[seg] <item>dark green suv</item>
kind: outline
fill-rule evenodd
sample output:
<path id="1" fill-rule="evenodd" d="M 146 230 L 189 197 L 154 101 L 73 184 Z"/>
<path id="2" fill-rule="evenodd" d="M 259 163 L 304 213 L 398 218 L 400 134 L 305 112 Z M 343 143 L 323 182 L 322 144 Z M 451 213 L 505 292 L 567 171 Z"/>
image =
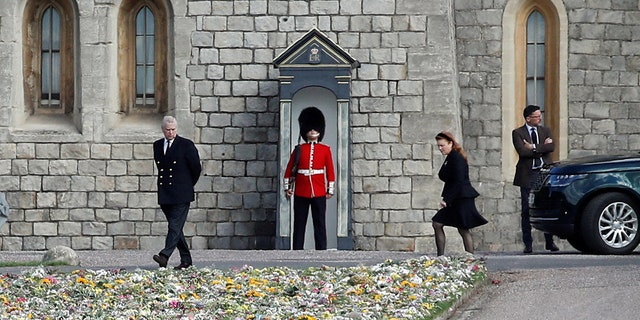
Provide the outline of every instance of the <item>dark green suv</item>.
<path id="1" fill-rule="evenodd" d="M 640 154 L 618 155 L 592 156 L 578 159 L 562 161 L 542 169 L 532 185 L 529 200 L 531 225 L 536 229 L 553 234 L 568 241 L 574 248 L 585 253 L 606 254 L 629 254 L 637 247 L 640 240 L 638 217 L 640 213 Z"/>

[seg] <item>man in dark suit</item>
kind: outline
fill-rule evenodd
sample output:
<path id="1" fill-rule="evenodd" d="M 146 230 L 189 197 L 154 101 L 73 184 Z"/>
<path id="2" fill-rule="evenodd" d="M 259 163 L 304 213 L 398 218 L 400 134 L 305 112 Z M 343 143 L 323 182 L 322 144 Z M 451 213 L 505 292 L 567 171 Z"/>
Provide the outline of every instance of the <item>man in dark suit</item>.
<path id="1" fill-rule="evenodd" d="M 165 241 L 165 246 L 158 255 L 154 255 L 153 259 L 162 267 L 166 267 L 170 256 L 177 247 L 180 254 L 180 263 L 175 269 L 183 269 L 192 266 L 192 260 L 188 244 L 183 233 L 183 228 L 187 218 L 190 202 L 194 201 L 194 186 L 198 181 L 201 171 L 201 167 L 199 155 L 194 143 L 190 140 L 177 135 L 177 122 L 175 118 L 170 116 L 164 116 L 161 127 L 165 137 L 154 142 L 153 146 L 154 158 L 158 173 L 157 186 L 158 202 L 168 222 L 168 231 Z"/>
<path id="2" fill-rule="evenodd" d="M 512 142 L 519 156 L 519 159 L 516 166 L 516 171 L 513 184 L 520 187 L 521 197 L 521 217 L 522 239 L 524 246 L 523 253 L 532 253 L 532 240 L 528 200 L 531 187 L 531 183 L 543 165 L 552 163 L 552 157 L 551 153 L 554 151 L 555 145 L 552 138 L 550 129 L 540 125 L 542 121 L 540 107 L 533 105 L 529 105 L 523 110 L 523 115 L 526 123 L 522 126 L 512 131 Z M 558 251 L 551 234 L 545 233 L 545 250 Z"/>

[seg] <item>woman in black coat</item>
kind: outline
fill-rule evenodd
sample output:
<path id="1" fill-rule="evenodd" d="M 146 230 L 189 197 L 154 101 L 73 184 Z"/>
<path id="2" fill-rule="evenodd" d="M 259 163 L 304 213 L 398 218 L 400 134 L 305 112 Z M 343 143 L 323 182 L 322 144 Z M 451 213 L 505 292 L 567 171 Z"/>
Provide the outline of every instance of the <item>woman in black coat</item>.
<path id="1" fill-rule="evenodd" d="M 475 204 L 475 198 L 480 195 L 471 185 L 469 177 L 469 170 L 465 152 L 462 148 L 456 141 L 451 133 L 443 131 L 437 134 L 435 138 L 440 151 L 446 158 L 438 174 L 439 178 L 445 183 L 442 193 L 441 209 L 432 217 L 432 225 L 434 229 L 437 252 L 438 256 L 443 255 L 445 247 L 446 238 L 444 230 L 444 226 L 449 226 L 456 227 L 459 233 L 462 237 L 465 251 L 473 253 L 473 242 L 470 229 L 486 224 L 487 220 L 482 217 L 478 211 Z"/>

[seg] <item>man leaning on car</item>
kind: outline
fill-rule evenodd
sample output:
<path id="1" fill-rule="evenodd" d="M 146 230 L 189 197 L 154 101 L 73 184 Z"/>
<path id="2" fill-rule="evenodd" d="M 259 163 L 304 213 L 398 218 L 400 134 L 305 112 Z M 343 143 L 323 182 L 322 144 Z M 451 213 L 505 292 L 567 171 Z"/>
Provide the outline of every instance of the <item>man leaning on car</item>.
<path id="1" fill-rule="evenodd" d="M 539 106 L 533 105 L 529 105 L 523 110 L 523 115 L 526 123 L 522 126 L 512 131 L 512 142 L 518 154 L 519 158 L 516 166 L 516 170 L 513 184 L 520 187 L 521 199 L 521 218 L 522 240 L 524 244 L 524 253 L 532 253 L 532 240 L 528 200 L 532 180 L 543 165 L 552 163 L 551 153 L 554 151 L 555 145 L 551 136 L 551 129 L 540 125 L 542 121 L 542 114 Z M 545 249 L 553 252 L 559 250 L 555 243 L 551 234 L 545 233 Z"/>

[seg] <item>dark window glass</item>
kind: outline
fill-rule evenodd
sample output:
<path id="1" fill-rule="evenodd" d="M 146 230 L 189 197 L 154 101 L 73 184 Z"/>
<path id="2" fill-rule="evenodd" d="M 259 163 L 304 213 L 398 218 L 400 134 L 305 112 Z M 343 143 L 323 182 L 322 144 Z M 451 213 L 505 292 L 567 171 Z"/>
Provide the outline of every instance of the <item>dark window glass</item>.
<path id="1" fill-rule="evenodd" d="M 59 108 L 60 106 L 61 60 L 60 62 L 61 25 L 60 14 L 54 7 L 48 7 L 45 11 L 42 18 L 41 62 L 41 106 L 45 108 Z"/>
<path id="2" fill-rule="evenodd" d="M 155 93 L 155 23 L 153 14 L 149 7 L 145 6 L 139 10 L 136 16 L 136 55 L 135 59 L 136 63 L 136 105 L 143 107 L 154 107 L 155 103 L 154 99 Z"/>
<path id="3" fill-rule="evenodd" d="M 538 11 L 533 11 L 529 16 L 527 20 L 527 76 L 526 80 L 527 94 L 527 105 L 532 104 L 539 106 L 544 114 L 545 94 L 545 21 L 543 15 Z"/>

